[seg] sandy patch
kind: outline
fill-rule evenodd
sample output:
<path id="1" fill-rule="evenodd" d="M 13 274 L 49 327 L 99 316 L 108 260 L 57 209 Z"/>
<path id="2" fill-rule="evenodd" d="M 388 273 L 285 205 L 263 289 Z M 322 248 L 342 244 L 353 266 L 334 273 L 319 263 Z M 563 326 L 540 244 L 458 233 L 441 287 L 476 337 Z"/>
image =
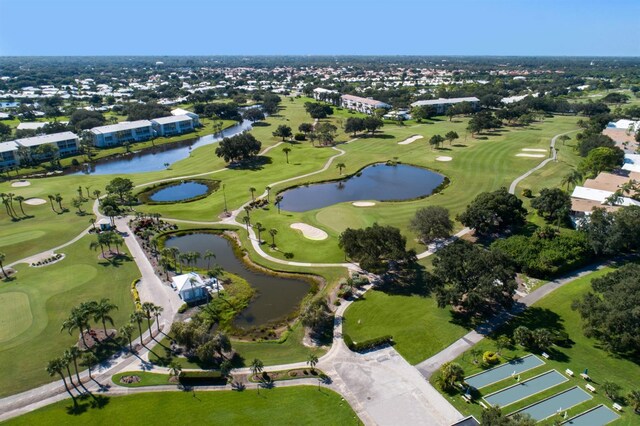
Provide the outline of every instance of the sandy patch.
<path id="1" fill-rule="evenodd" d="M 529 152 L 546 152 L 549 150 L 545 149 L 529 148 L 523 148 L 522 151 Z"/>
<path id="2" fill-rule="evenodd" d="M 516 154 L 516 157 L 521 157 L 538 158 L 543 158 L 547 156 L 543 154 L 531 154 L 519 153 L 521 154 Z"/>
<path id="3" fill-rule="evenodd" d="M 448 156 L 439 156 L 434 159 L 437 161 L 445 162 L 452 161 L 452 157 Z"/>
<path id="4" fill-rule="evenodd" d="M 315 240 L 323 240 L 328 238 L 328 234 L 324 231 L 320 229 L 304 223 L 294 223 L 289 226 L 293 229 L 301 231 L 304 237 L 308 239 Z"/>
<path id="5" fill-rule="evenodd" d="M 47 202 L 46 200 L 39 198 L 31 198 L 24 201 L 24 203 L 28 205 L 39 205 L 46 204 Z"/>
<path id="6" fill-rule="evenodd" d="M 375 206 L 376 203 L 375 202 L 359 201 L 357 202 L 353 202 L 352 205 L 358 207 L 368 207 Z"/>
<path id="7" fill-rule="evenodd" d="M 408 138 L 403 141 L 397 143 L 400 145 L 407 145 L 412 143 L 417 140 L 421 139 L 424 137 L 421 135 L 415 135 L 413 136 Z"/>
<path id="8" fill-rule="evenodd" d="M 32 183 L 26 180 L 19 180 L 21 181 L 16 181 L 11 184 L 12 187 L 24 187 L 32 185 L 30 184 Z"/>

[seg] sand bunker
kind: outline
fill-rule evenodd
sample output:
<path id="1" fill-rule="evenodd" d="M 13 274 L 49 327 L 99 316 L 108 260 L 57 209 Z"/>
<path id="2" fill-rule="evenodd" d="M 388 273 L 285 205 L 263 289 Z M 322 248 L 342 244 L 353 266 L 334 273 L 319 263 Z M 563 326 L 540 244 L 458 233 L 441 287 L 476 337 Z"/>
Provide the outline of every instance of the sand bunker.
<path id="1" fill-rule="evenodd" d="M 375 202 L 359 201 L 357 202 L 353 202 L 352 205 L 358 207 L 368 207 L 375 206 L 376 203 Z"/>
<path id="2" fill-rule="evenodd" d="M 445 162 L 452 161 L 452 157 L 448 156 L 439 156 L 434 159 L 437 161 Z"/>
<path id="3" fill-rule="evenodd" d="M 324 231 L 320 229 L 304 223 L 294 223 L 289 226 L 293 229 L 301 231 L 304 237 L 308 239 L 315 240 L 323 240 L 328 238 L 328 234 Z"/>
<path id="4" fill-rule="evenodd" d="M 421 139 L 424 137 L 421 135 L 415 135 L 413 136 L 408 138 L 403 141 L 397 143 L 400 145 L 407 145 L 412 143 L 417 140 Z"/>
<path id="5" fill-rule="evenodd" d="M 32 185 L 30 184 L 32 183 L 26 180 L 19 180 L 21 181 L 16 181 L 11 184 L 12 187 L 24 187 Z"/>
<path id="6" fill-rule="evenodd" d="M 539 158 L 543 158 L 547 156 L 543 154 L 526 154 L 522 153 L 520 154 L 516 154 L 516 157 L 522 157 Z"/>
<path id="7" fill-rule="evenodd" d="M 24 203 L 28 205 L 39 205 L 46 204 L 47 202 L 46 200 L 39 198 L 31 198 L 24 201 Z"/>
<path id="8" fill-rule="evenodd" d="M 530 148 L 523 148 L 522 151 L 537 152 L 546 152 L 549 150 L 544 149 Z"/>

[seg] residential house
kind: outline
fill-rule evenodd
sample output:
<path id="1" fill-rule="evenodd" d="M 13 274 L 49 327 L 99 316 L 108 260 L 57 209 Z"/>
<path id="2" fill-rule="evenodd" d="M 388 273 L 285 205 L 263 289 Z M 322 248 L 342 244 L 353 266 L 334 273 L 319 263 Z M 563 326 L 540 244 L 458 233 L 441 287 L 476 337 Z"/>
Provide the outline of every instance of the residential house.
<path id="1" fill-rule="evenodd" d="M 200 276 L 194 272 L 193 272 L 172 277 L 172 285 L 178 292 L 181 299 L 188 303 L 192 303 L 205 300 L 209 297 L 209 293 L 204 282 Z"/>
<path id="2" fill-rule="evenodd" d="M 50 144 L 56 147 L 60 157 L 70 156 L 78 153 L 79 142 L 78 137 L 75 133 L 67 131 L 58 133 L 42 135 L 14 140 L 18 147 L 29 148 L 31 157 L 32 159 L 38 161 L 47 160 L 52 156 L 47 154 L 41 154 L 36 151 L 40 146 Z"/>
<path id="3" fill-rule="evenodd" d="M 391 105 L 369 98 L 365 98 L 357 96 L 351 95 L 342 95 L 341 100 L 341 106 L 345 108 L 368 114 L 372 114 L 377 109 L 390 109 Z"/>
<path id="4" fill-rule="evenodd" d="M 0 169 L 18 166 L 20 162 L 19 159 L 18 152 L 19 146 L 13 141 L 9 141 L 7 142 L 0 142 Z"/>
<path id="5" fill-rule="evenodd" d="M 461 98 L 450 98 L 448 99 L 442 98 L 431 100 L 420 100 L 412 103 L 411 105 L 412 107 L 428 105 L 434 107 L 436 111 L 436 114 L 441 115 L 446 113 L 449 108 L 453 105 L 461 103 L 466 102 L 470 103 L 473 109 L 476 110 L 480 107 L 480 100 L 476 97 L 463 97 Z"/>
<path id="6" fill-rule="evenodd" d="M 177 135 L 193 131 L 194 129 L 194 120 L 188 115 L 172 115 L 172 116 L 157 118 L 151 120 L 153 130 L 157 136 L 170 136 Z"/>
<path id="7" fill-rule="evenodd" d="M 131 122 L 122 122 L 115 124 L 92 128 L 90 131 L 93 135 L 94 146 L 102 148 L 121 145 L 126 142 L 135 142 L 144 141 L 152 138 L 154 134 L 151 121 L 147 120 L 140 120 Z"/>

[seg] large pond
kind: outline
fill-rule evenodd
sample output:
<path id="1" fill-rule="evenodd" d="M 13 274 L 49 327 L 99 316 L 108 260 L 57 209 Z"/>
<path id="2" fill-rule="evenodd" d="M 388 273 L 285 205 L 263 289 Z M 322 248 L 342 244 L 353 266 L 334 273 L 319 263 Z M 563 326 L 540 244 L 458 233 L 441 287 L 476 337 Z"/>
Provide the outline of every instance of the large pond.
<path id="1" fill-rule="evenodd" d="M 149 200 L 156 202 L 176 202 L 200 196 L 206 194 L 208 190 L 208 186 L 204 184 L 196 182 L 184 182 L 162 188 L 149 196 Z"/>
<path id="2" fill-rule="evenodd" d="M 429 195 L 444 181 L 444 176 L 420 167 L 401 164 L 397 165 L 374 164 L 366 167 L 359 173 L 353 176 L 342 180 L 297 187 L 283 192 L 280 208 L 287 211 L 302 212 L 321 208 L 341 202 L 365 200 L 392 201 L 408 200 Z"/>
<path id="3" fill-rule="evenodd" d="M 219 264 L 224 270 L 244 278 L 256 291 L 256 295 L 249 305 L 234 322 L 237 327 L 247 328 L 262 325 L 270 321 L 280 319 L 291 313 L 300 303 L 311 287 L 309 283 L 303 280 L 277 277 L 249 269 L 233 252 L 232 243 L 223 237 L 218 235 L 207 233 L 196 233 L 188 235 L 179 236 L 166 239 L 165 247 L 176 247 L 182 252 L 196 251 L 203 255 L 208 250 L 212 251 L 217 257 L 210 262 Z M 196 265 L 201 268 L 207 268 L 207 260 L 201 258 Z"/>
<path id="4" fill-rule="evenodd" d="M 251 129 L 252 123 L 245 119 L 243 122 L 228 128 L 215 135 L 206 135 L 201 137 L 170 144 L 162 145 L 139 152 L 134 152 L 130 154 L 114 158 L 107 158 L 96 162 L 86 167 L 82 165 L 82 170 L 75 172 L 75 174 L 95 174 L 99 175 L 112 174 L 126 174 L 157 171 L 166 169 L 166 164 L 172 164 L 189 156 L 192 150 L 200 147 L 218 142 L 225 137 L 229 137 Z M 130 147 L 135 151 L 135 143 Z"/>

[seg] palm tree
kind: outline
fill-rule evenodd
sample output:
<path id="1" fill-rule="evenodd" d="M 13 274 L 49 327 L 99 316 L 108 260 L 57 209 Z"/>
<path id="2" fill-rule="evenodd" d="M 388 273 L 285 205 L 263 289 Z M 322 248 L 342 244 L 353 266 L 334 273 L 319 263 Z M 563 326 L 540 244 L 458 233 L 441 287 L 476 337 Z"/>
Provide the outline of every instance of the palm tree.
<path id="1" fill-rule="evenodd" d="M 278 210 L 278 214 L 280 214 L 280 206 L 282 199 L 283 201 L 283 196 L 279 195 L 277 195 L 275 201 L 275 205 L 277 206 Z"/>
<path id="2" fill-rule="evenodd" d="M 77 402 L 74 395 L 71 392 L 68 385 L 64 373 L 63 375 L 64 363 L 61 358 L 56 358 L 48 362 L 46 369 L 47 373 L 52 377 L 57 374 L 61 377 L 64 384 L 65 389 L 69 394 L 73 401 L 75 407 L 77 407 Z"/>
<path id="3" fill-rule="evenodd" d="M 438 383 L 443 390 L 448 390 L 454 388 L 456 382 L 462 382 L 464 379 L 464 371 L 460 365 L 456 363 L 452 362 L 446 362 L 441 366 L 440 370 L 440 374 L 438 377 Z"/>
<path id="4" fill-rule="evenodd" d="M 580 183 L 582 179 L 582 175 L 579 171 L 575 170 L 573 170 L 567 174 L 562 178 L 561 183 L 562 185 L 566 185 L 568 191 L 571 186 L 574 186 Z"/>
<path id="5" fill-rule="evenodd" d="M 5 278 L 8 278 L 7 272 L 4 269 L 4 267 L 3 262 L 4 262 L 6 258 L 6 254 L 1 252 L 0 253 L 0 269 L 2 272 Z"/>
<path id="6" fill-rule="evenodd" d="M 142 310 L 146 319 L 147 319 L 149 333 L 151 334 L 152 330 L 151 329 L 151 323 L 150 323 L 153 311 L 154 311 L 155 306 L 153 303 L 149 302 L 144 302 L 142 305 Z"/>
<path id="7" fill-rule="evenodd" d="M 180 253 L 178 256 L 179 261 L 180 265 L 180 274 L 182 274 L 183 270 L 183 264 L 185 264 L 186 262 L 187 266 L 190 259 L 190 254 L 188 253 Z"/>
<path id="8" fill-rule="evenodd" d="M 96 200 L 99 200 L 101 193 L 101 191 L 97 189 L 93 191 L 93 194 Z"/>
<path id="9" fill-rule="evenodd" d="M 75 386 L 75 385 L 72 378 L 72 374 L 70 369 L 70 365 L 73 361 L 73 357 L 69 351 L 70 350 L 65 350 L 62 357 L 63 362 L 63 366 L 67 371 L 70 383 Z M 80 385 L 80 381 L 78 381 L 78 386 Z"/>
<path id="10" fill-rule="evenodd" d="M 196 251 L 192 251 L 194 252 L 190 252 L 190 261 L 191 261 L 193 265 L 192 270 L 193 271 L 197 265 L 197 262 L 200 260 L 201 256 L 200 252 Z"/>
<path id="11" fill-rule="evenodd" d="M 77 362 L 78 358 L 81 357 L 82 353 L 77 346 L 74 345 L 67 349 L 64 353 L 65 358 L 69 359 L 74 365 L 74 367 L 78 384 L 81 385 L 81 379 L 79 375 L 78 363 Z"/>
<path id="12" fill-rule="evenodd" d="M 560 140 L 562 141 L 562 145 L 564 146 L 566 141 L 570 140 L 571 138 L 567 135 L 563 135 L 559 137 L 559 141 Z"/>
<path id="13" fill-rule="evenodd" d="M 346 165 L 344 163 L 340 162 L 341 163 L 336 164 L 336 168 L 340 169 L 339 170 L 339 174 L 342 175 L 342 172 L 345 167 L 346 169 Z"/>
<path id="14" fill-rule="evenodd" d="M 250 366 L 250 371 L 252 372 L 253 376 L 257 376 L 259 374 L 263 372 L 264 366 L 263 362 L 259 359 L 255 358 L 252 362 Z M 257 390 L 258 388 L 258 395 L 260 386 L 258 382 Z"/>
<path id="15" fill-rule="evenodd" d="M 120 328 L 119 333 L 119 334 L 124 336 L 128 339 L 130 352 L 133 352 L 132 341 L 131 339 L 133 334 L 134 329 L 133 324 L 129 323 Z"/>
<path id="16" fill-rule="evenodd" d="M 53 201 L 54 203 L 55 197 L 52 195 L 48 195 L 48 199 L 50 200 L 51 207 L 54 213 L 57 213 L 54 207 Z"/>
<path id="17" fill-rule="evenodd" d="M 105 256 L 104 247 L 102 239 L 98 237 L 97 240 L 91 242 L 90 245 L 90 249 L 94 250 L 94 251 L 98 249 L 98 247 L 100 248 L 103 259 Z"/>
<path id="18" fill-rule="evenodd" d="M 164 308 L 160 306 L 154 305 L 153 310 L 153 314 L 155 318 L 157 326 L 157 330 L 159 334 L 160 332 L 160 328 L 159 317 L 162 313 L 164 309 Z"/>
<path id="19" fill-rule="evenodd" d="M 71 311 L 70 315 L 63 323 L 61 329 L 61 333 L 64 329 L 68 331 L 71 336 L 73 330 L 78 329 L 80 333 L 82 341 L 86 348 L 90 348 L 89 347 L 86 342 L 85 337 L 85 328 L 88 328 L 89 324 L 88 323 L 87 313 L 75 306 Z"/>
<path id="20" fill-rule="evenodd" d="M 255 196 L 256 188 L 254 187 L 250 187 L 249 190 L 251 194 L 252 200 L 254 203 L 255 201 Z"/>
<path id="21" fill-rule="evenodd" d="M 258 243 L 260 244 L 262 243 L 261 236 L 261 232 L 265 230 L 265 229 L 261 223 L 260 222 L 256 222 L 254 225 L 255 230 L 256 228 Z"/>
<path id="22" fill-rule="evenodd" d="M 277 235 L 278 231 L 277 229 L 273 228 L 272 227 L 269 231 L 270 236 L 271 234 L 272 240 L 272 247 L 274 247 L 276 246 L 275 241 L 275 236 Z"/>
<path id="23" fill-rule="evenodd" d="M 271 188 L 270 186 L 266 186 L 265 191 L 266 189 L 267 195 L 267 202 L 269 202 L 270 192 Z"/>
<path id="24" fill-rule="evenodd" d="M 315 366 L 316 366 L 318 362 L 318 358 L 314 353 L 310 353 L 307 360 L 307 365 L 309 365 L 311 367 L 312 371 L 315 371 Z"/>
<path id="25" fill-rule="evenodd" d="M 89 221 L 92 226 L 93 230 L 97 232 L 97 230 L 95 226 L 96 220 L 95 218 L 90 218 Z"/>
<path id="26" fill-rule="evenodd" d="M 210 250 L 206 250 L 204 255 L 203 257 L 207 262 L 207 270 L 211 269 L 210 268 L 210 260 L 216 258 L 216 255 Z"/>
<path id="27" fill-rule="evenodd" d="M 89 379 L 92 380 L 100 385 L 93 377 L 92 374 L 92 366 L 98 363 L 99 359 L 91 352 L 84 352 L 82 355 L 82 364 L 86 366 L 87 366 Z"/>
<path id="28" fill-rule="evenodd" d="M 141 326 L 142 321 L 145 317 L 144 313 L 140 310 L 136 310 L 131 314 L 130 318 L 131 322 L 133 322 L 137 323 L 140 335 L 140 339 L 141 345 L 143 345 L 144 346 L 142 329 Z"/>
<path id="29" fill-rule="evenodd" d="M 182 367 L 180 362 L 179 362 L 174 359 L 175 360 L 172 360 L 168 366 L 169 368 L 169 376 L 172 377 L 179 377 L 182 371 Z"/>
<path id="30" fill-rule="evenodd" d="M 113 327 L 114 323 L 113 318 L 109 315 L 111 311 L 118 309 L 118 306 L 110 302 L 108 298 L 104 298 L 96 304 L 93 311 L 94 321 L 101 321 L 103 325 L 105 336 L 107 336 L 106 322 L 109 322 Z"/>
<path id="31" fill-rule="evenodd" d="M 15 197 L 16 201 L 18 201 L 20 210 L 21 210 L 23 216 L 27 216 L 24 211 L 23 208 L 23 203 L 25 200 L 26 199 L 22 196 L 19 195 Z"/>
<path id="32" fill-rule="evenodd" d="M 250 221 L 250 217 L 248 216 L 244 216 L 242 219 L 247 228 L 247 232 L 249 232 Z"/>
<path id="33" fill-rule="evenodd" d="M 55 196 L 55 200 L 58 204 L 61 212 L 65 210 L 64 209 L 61 203 L 63 199 L 63 197 L 59 194 L 61 193 L 56 193 Z"/>
<path id="34" fill-rule="evenodd" d="M 120 255 L 119 247 L 121 247 L 124 243 L 124 239 L 120 234 L 113 232 L 109 232 L 110 236 L 109 237 L 112 243 L 115 245 L 117 254 Z"/>
<path id="35" fill-rule="evenodd" d="M 291 151 L 291 148 L 287 147 L 284 147 L 282 150 L 286 157 L 286 163 L 289 164 L 289 160 L 288 156 Z"/>
<path id="36" fill-rule="evenodd" d="M 248 217 L 250 217 L 250 212 L 251 210 L 249 206 L 245 206 L 244 209 L 247 216 Z"/>

